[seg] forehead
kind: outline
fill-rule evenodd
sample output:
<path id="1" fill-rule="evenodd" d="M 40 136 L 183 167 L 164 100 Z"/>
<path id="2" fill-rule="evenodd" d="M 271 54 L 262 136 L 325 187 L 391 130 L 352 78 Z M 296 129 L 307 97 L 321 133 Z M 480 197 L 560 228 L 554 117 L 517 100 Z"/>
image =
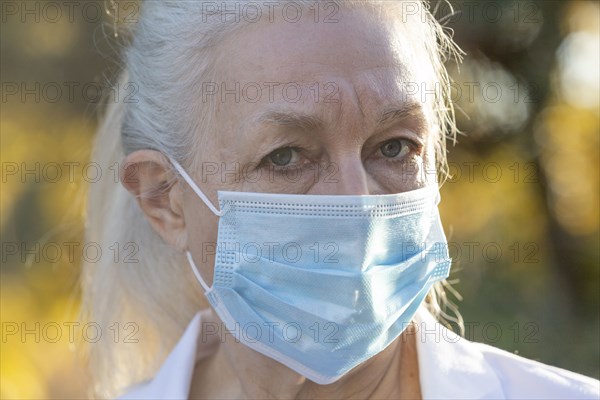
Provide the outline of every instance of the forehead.
<path id="1" fill-rule="evenodd" d="M 227 101 L 217 107 L 217 113 L 225 116 L 225 125 L 234 124 L 234 119 L 252 116 L 273 103 L 285 103 L 286 108 L 293 108 L 315 114 L 324 119 L 334 120 L 357 110 L 364 116 L 362 123 L 366 125 L 378 118 L 383 110 L 396 106 L 403 101 L 421 104 L 425 118 L 431 120 L 431 107 L 419 99 L 408 98 L 407 89 L 434 80 L 434 75 L 425 53 L 422 38 L 418 37 L 402 18 L 383 20 L 370 10 L 365 9 L 345 10 L 341 9 L 335 23 L 316 23 L 310 16 L 295 23 L 280 21 L 252 25 L 233 35 L 221 46 L 217 74 L 229 89 L 243 93 L 243 87 L 250 85 L 274 88 L 272 96 L 262 95 L 259 102 L 237 101 Z M 294 86 L 303 86 L 302 100 L 297 102 L 284 101 L 283 88 Z M 326 104 L 324 97 L 328 94 L 335 95 L 336 104 Z M 315 91 L 319 91 L 320 102 L 315 100 Z"/>
<path id="2" fill-rule="evenodd" d="M 225 80 L 239 81 L 308 82 L 316 79 L 337 76 L 350 80 L 372 72 L 381 76 L 384 72 L 390 78 L 412 81 L 431 79 L 431 72 L 428 67 L 420 38 L 411 33 L 404 18 L 384 20 L 368 9 L 342 10 L 336 16 L 336 23 L 315 22 L 309 15 L 295 23 L 280 20 L 272 23 L 267 22 L 251 25 L 241 33 L 233 34 L 221 48 L 221 58 L 219 75 Z"/>

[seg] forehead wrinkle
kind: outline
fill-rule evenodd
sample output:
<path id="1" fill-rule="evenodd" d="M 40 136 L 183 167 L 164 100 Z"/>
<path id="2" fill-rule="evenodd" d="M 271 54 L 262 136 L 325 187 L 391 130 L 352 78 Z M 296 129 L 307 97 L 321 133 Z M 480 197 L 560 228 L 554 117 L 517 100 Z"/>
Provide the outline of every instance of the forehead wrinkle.
<path id="1" fill-rule="evenodd" d="M 404 82 L 407 75 L 406 68 L 392 68 L 387 66 L 375 68 L 369 73 L 361 73 L 354 86 L 358 90 L 355 90 L 359 107 L 364 119 L 377 128 L 381 125 L 388 125 L 401 120 L 410 118 L 420 122 L 425 119 L 424 114 L 423 105 L 406 95 L 400 82 Z M 385 74 L 393 69 L 393 75 Z"/>

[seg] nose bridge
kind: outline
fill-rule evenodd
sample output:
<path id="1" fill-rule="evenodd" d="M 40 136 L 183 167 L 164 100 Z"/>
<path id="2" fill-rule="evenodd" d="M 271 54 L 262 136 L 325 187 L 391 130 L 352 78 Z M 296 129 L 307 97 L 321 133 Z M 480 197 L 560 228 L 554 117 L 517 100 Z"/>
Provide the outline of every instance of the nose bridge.
<path id="1" fill-rule="evenodd" d="M 361 153 L 364 133 L 368 128 L 363 108 L 353 82 L 342 79 L 336 81 L 340 97 L 340 102 L 335 104 L 331 109 L 337 122 L 331 132 L 328 132 L 325 142 L 329 159 L 329 163 L 321 173 L 318 184 L 313 188 L 314 194 L 343 195 L 370 195 L 370 187 L 369 176 L 362 161 Z"/>
<path id="2" fill-rule="evenodd" d="M 341 195 L 369 195 L 369 190 L 368 177 L 361 159 L 360 154 L 347 154 L 334 158 L 326 167 L 321 175 L 318 187 L 318 194 Z"/>

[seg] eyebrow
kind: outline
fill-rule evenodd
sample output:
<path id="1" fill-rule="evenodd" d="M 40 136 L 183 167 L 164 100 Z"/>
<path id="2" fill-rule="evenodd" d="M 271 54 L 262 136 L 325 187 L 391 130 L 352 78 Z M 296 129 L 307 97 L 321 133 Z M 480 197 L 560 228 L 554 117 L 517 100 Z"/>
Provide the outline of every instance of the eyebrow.
<path id="1" fill-rule="evenodd" d="M 326 123 L 319 117 L 295 111 L 288 111 L 270 110 L 257 117 L 255 121 L 262 124 L 266 124 L 304 131 L 314 131 L 321 130 L 325 127 Z M 385 109 L 377 121 L 375 129 L 381 131 L 393 126 L 404 122 L 411 121 L 419 129 L 423 129 L 427 126 L 427 122 L 422 105 L 417 102 L 408 102 Z"/>
<path id="2" fill-rule="evenodd" d="M 427 119 L 424 112 L 422 104 L 415 102 L 407 102 L 409 103 L 404 103 L 398 106 L 387 108 L 382 114 L 377 123 L 377 129 L 384 130 L 394 125 L 409 121 L 419 130 L 424 130 L 427 125 Z"/>
<path id="3" fill-rule="evenodd" d="M 273 111 L 268 111 L 257 118 L 257 122 L 278 126 L 306 131 L 322 130 L 325 125 L 324 121 L 318 117 L 298 112 L 290 111 L 286 111 L 284 112 L 271 110 Z"/>

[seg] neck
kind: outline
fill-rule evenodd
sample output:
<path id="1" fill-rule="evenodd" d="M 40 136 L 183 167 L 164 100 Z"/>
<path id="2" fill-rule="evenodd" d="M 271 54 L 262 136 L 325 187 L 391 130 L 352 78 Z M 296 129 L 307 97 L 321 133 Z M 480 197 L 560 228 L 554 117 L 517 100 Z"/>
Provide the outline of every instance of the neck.
<path id="1" fill-rule="evenodd" d="M 418 364 L 415 339 L 415 335 L 407 334 L 408 328 L 397 340 L 380 353 L 354 369 L 339 380 L 329 385 L 319 385 L 305 378 L 276 362 L 234 341 L 232 337 L 222 343 L 215 355 L 197 364 L 195 369 L 190 398 L 250 398 L 275 399 L 421 399 Z"/>

